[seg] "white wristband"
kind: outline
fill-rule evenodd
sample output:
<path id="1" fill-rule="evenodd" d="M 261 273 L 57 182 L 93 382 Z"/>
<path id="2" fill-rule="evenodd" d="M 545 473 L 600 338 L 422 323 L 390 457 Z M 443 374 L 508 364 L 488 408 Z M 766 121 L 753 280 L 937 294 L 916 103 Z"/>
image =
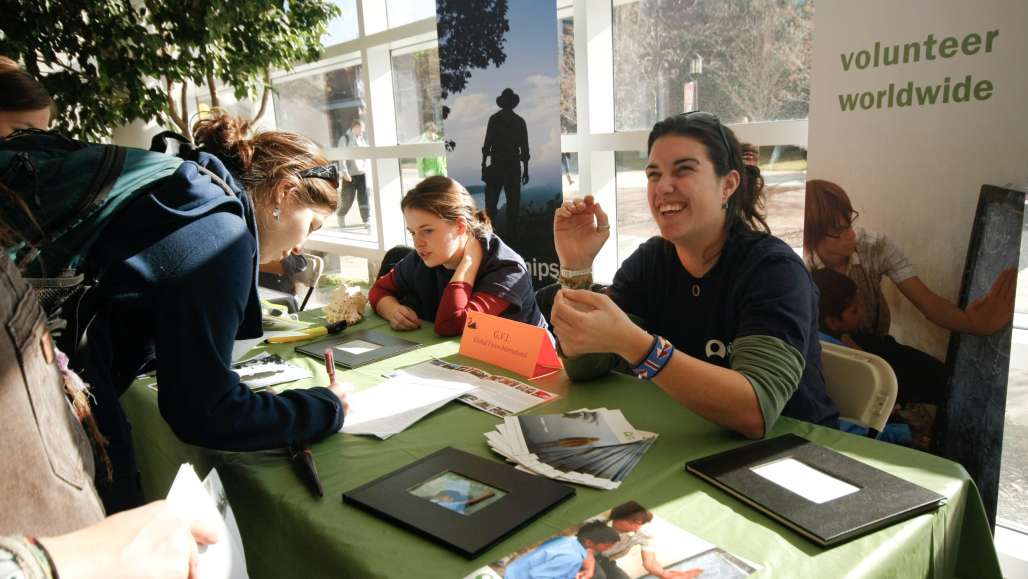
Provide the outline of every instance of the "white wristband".
<path id="1" fill-rule="evenodd" d="M 573 278 L 592 274 L 592 270 L 591 266 L 587 268 L 580 270 L 572 270 L 562 267 L 560 269 L 560 277 L 565 278 Z"/>

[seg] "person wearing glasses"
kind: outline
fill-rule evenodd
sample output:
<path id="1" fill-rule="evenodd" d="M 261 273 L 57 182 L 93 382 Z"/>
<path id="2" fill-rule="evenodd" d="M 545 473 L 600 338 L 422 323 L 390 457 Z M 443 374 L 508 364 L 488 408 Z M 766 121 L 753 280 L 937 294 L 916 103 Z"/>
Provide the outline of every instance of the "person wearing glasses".
<path id="1" fill-rule="evenodd" d="M 572 380 L 594 377 L 620 365 L 639 378 L 651 380 L 683 406 L 717 424 L 751 438 L 764 437 L 780 415 L 836 427 L 838 412 L 825 390 L 818 337 L 817 294 L 805 265 L 787 244 L 770 235 L 759 205 L 761 191 L 753 171 L 744 165 L 736 136 L 711 113 L 699 111 L 669 117 L 655 124 L 648 138 L 647 195 L 649 210 L 661 234 L 645 242 L 623 262 L 605 293 L 590 292 L 592 262 L 609 236 L 608 216 L 591 197 L 565 202 L 554 217 L 555 246 L 561 265 L 561 290 L 555 295 L 550 317 Z"/>
<path id="2" fill-rule="evenodd" d="M 1012 321 L 1016 272 L 1013 268 L 1001 271 L 988 293 L 963 309 L 932 291 L 917 275 L 910 261 L 896 245 L 884 235 L 853 228 L 859 215 L 843 188 L 829 180 L 807 180 L 803 245 L 806 262 L 811 270 L 829 268 L 847 276 L 857 285 L 858 295 L 864 306 L 857 328 L 858 332 L 883 336 L 889 334 L 891 323 L 890 310 L 882 292 L 881 284 L 883 277 L 888 277 L 905 297 L 930 321 L 947 330 L 981 336 L 995 334 Z"/>
<path id="3" fill-rule="evenodd" d="M 231 369 L 233 340 L 261 336 L 262 321 L 256 283 L 258 266 L 298 252 L 306 237 L 338 208 L 338 175 L 316 145 L 304 136 L 271 130 L 248 137 L 249 123 L 218 112 L 194 125 L 193 138 L 198 148 L 171 174 L 122 207 L 99 233 L 86 258 L 86 268 L 103 272 L 78 313 L 81 323 L 89 320 L 85 345 L 71 353 L 72 366 L 91 387 L 96 419 L 106 439 L 114 477 L 98 468 L 97 487 L 109 514 L 144 503 L 129 423 L 118 399 L 141 371 L 156 370 L 159 411 L 178 438 L 188 444 L 228 451 L 246 451 L 284 447 L 324 437 L 341 429 L 346 407 L 344 385 L 292 390 L 277 394 L 251 392 Z M 6 249 L 19 233 L 0 230 Z"/>

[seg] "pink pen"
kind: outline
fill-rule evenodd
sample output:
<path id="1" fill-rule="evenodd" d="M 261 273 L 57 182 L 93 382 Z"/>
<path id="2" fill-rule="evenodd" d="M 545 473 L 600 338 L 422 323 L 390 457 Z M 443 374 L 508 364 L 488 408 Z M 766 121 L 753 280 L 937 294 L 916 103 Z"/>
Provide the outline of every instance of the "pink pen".
<path id="1" fill-rule="evenodd" d="M 336 381 L 334 359 L 333 352 L 331 348 L 326 348 L 324 354 L 326 368 L 330 382 L 330 385 L 335 385 Z"/>

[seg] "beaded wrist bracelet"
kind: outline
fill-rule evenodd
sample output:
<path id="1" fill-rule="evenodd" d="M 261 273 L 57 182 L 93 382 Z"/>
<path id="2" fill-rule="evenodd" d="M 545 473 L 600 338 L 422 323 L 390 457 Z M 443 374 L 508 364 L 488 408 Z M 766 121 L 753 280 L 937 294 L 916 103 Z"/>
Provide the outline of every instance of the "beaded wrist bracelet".
<path id="1" fill-rule="evenodd" d="M 654 340 L 650 351 L 646 357 L 636 366 L 631 369 L 631 372 L 635 374 L 638 379 L 652 379 L 664 368 L 674 352 L 674 347 L 672 343 L 663 337 L 654 334 Z"/>

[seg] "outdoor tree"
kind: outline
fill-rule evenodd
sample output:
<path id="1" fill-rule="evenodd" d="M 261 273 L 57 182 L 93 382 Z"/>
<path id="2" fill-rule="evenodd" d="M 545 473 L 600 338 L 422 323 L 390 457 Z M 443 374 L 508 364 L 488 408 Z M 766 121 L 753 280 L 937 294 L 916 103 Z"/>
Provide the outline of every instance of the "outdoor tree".
<path id="1" fill-rule="evenodd" d="M 295 63 L 317 60 L 321 49 L 320 39 L 327 24 L 340 10 L 327 0 L 292 0 L 287 3 L 241 0 L 229 2 L 149 0 L 84 0 L 78 3 L 14 0 L 6 4 L 6 16 L 0 32 L 0 53 L 17 59 L 44 84 L 55 100 L 54 128 L 90 141 L 109 136 L 114 128 L 137 119 L 156 121 L 188 134 L 190 112 L 186 97 L 187 83 L 207 87 L 213 107 L 219 104 L 217 88 L 231 87 L 237 99 L 260 97 L 261 106 L 254 120 L 263 115 L 269 98 L 271 69 L 290 69 Z M 32 26 L 25 23 L 48 23 L 44 26 Z"/>
<path id="2" fill-rule="evenodd" d="M 440 53 L 440 75 L 441 95 L 443 99 L 462 92 L 475 69 L 485 69 L 491 65 L 500 66 L 506 61 L 505 36 L 509 29 L 507 0 L 437 0 L 438 33 L 440 46 L 446 46 Z M 443 106 L 443 118 L 448 118 L 449 108 Z"/>
<path id="3" fill-rule="evenodd" d="M 716 113 L 727 122 L 805 117 L 807 112 L 812 38 L 812 2 L 792 0 L 722 0 L 701 2 L 696 0 L 641 0 L 616 6 L 614 12 L 616 116 L 619 128 L 647 128 L 662 116 L 684 111 L 684 85 L 691 81 L 698 84 L 698 107 Z M 701 60 L 702 72 L 691 65 Z"/>

